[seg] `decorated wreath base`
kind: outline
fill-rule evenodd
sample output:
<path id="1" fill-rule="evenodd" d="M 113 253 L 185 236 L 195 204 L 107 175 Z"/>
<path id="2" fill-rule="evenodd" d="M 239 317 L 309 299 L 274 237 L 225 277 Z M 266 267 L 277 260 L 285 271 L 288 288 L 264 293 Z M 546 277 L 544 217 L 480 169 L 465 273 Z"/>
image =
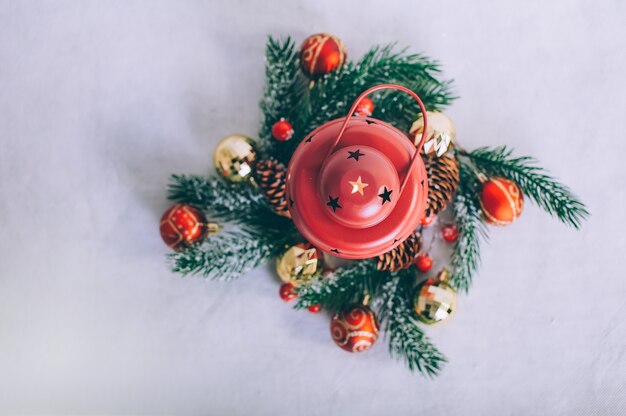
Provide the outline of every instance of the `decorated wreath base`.
<path id="1" fill-rule="evenodd" d="M 266 86 L 261 103 L 262 121 L 256 139 L 234 134 L 221 140 L 213 154 L 218 177 L 173 175 L 168 196 L 175 204 L 164 213 L 159 227 L 164 241 L 176 252 L 170 255 L 173 271 L 223 280 L 235 278 L 273 258 L 282 284 L 278 291 L 281 298 L 313 313 L 325 310 L 332 314 L 329 336 L 346 352 L 367 351 L 379 338 L 379 331 L 385 332 L 391 355 L 403 361 L 410 370 L 436 376 L 446 359 L 425 335 L 424 326 L 447 321 L 455 312 L 458 292 L 468 292 L 480 260 L 480 243 L 487 238 L 488 225 L 502 226 L 514 222 L 522 213 L 525 197 L 565 224 L 578 228 L 589 213 L 565 186 L 553 179 L 529 157 L 516 157 L 505 147 L 465 150 L 459 145 L 452 120 L 441 111 L 454 100 L 450 81 L 439 80 L 439 64 L 422 55 L 396 51 L 390 46 L 373 48 L 358 61 L 347 61 L 344 44 L 334 36 L 319 33 L 306 39 L 298 52 L 292 39 L 268 39 L 266 54 Z M 326 148 L 292 159 L 297 147 L 313 143 L 320 131 L 328 131 Z M 430 254 L 435 245 L 449 245 L 450 257 L 446 264 L 435 264 Z M 380 139 L 391 133 L 405 142 L 380 148 Z M 375 88 L 381 84 L 395 84 L 411 94 Z M 336 266 L 333 256 L 355 259 Z M 377 90 L 370 96 L 360 95 L 372 87 Z"/>

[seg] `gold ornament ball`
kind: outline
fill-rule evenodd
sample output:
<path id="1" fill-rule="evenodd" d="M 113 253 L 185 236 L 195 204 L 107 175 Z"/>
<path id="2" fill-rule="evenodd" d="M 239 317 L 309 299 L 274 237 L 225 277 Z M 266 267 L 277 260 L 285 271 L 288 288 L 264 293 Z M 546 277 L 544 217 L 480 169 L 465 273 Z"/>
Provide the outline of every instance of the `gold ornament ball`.
<path id="1" fill-rule="evenodd" d="M 452 315 L 456 309 L 457 295 L 454 289 L 448 284 L 449 272 L 444 268 L 436 277 L 427 279 L 419 289 L 414 298 L 414 308 L 418 318 L 422 322 L 429 325 L 436 324 L 448 319 Z"/>
<path id="2" fill-rule="evenodd" d="M 441 112 L 427 111 L 428 129 L 425 142 L 422 150 L 424 154 L 432 154 L 439 157 L 445 154 L 450 147 L 454 145 L 456 134 L 454 125 L 451 119 Z M 421 140 L 424 124 L 423 114 L 420 114 L 409 130 L 410 137 L 413 137 L 416 144 Z"/>
<path id="3" fill-rule="evenodd" d="M 252 178 L 254 164 L 257 156 L 254 141 L 248 137 L 235 134 L 223 138 L 218 144 L 214 153 L 214 163 L 217 170 L 220 175 L 230 181 L 235 182 L 243 182 Z"/>
<path id="4" fill-rule="evenodd" d="M 309 243 L 299 243 L 287 249 L 282 255 L 278 257 L 276 264 L 276 269 L 279 276 L 283 282 L 296 285 L 307 282 L 316 273 L 321 270 L 323 255 L 321 251 L 314 247 Z"/>

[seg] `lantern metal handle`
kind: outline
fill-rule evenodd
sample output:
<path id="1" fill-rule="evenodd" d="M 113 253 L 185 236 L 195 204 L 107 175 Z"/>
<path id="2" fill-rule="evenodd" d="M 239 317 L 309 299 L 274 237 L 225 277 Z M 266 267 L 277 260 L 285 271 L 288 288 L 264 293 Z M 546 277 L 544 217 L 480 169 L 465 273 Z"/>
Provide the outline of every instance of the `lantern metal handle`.
<path id="1" fill-rule="evenodd" d="M 416 150 L 411 160 L 408 168 L 401 184 L 399 193 L 401 194 L 407 181 L 410 176 L 419 157 L 419 154 L 426 140 L 428 127 L 428 121 L 425 106 L 417 94 L 408 88 L 399 85 L 391 84 L 382 84 L 370 88 L 361 94 L 354 102 L 342 126 L 336 139 L 325 158 L 327 160 L 339 143 L 353 115 L 361 101 L 367 96 L 373 92 L 385 89 L 390 89 L 402 91 L 412 96 L 418 104 L 422 113 L 423 119 L 423 131 L 420 141 L 416 147 Z"/>

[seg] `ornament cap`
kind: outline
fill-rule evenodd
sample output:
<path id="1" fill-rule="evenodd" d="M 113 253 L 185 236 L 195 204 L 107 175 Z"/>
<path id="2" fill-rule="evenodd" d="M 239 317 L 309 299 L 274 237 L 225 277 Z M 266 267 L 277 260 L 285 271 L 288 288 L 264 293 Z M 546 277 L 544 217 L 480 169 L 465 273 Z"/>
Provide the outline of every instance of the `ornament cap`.
<path id="1" fill-rule="evenodd" d="M 442 282 L 446 283 L 449 282 L 451 275 L 448 269 L 446 268 L 444 268 L 437 274 L 436 279 L 437 279 Z"/>

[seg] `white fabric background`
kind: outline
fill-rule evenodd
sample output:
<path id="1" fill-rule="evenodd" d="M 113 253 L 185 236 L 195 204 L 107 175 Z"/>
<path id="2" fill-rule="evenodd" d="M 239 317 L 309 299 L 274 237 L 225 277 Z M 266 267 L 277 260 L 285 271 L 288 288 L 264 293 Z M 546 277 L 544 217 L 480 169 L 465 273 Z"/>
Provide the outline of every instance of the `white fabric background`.
<path id="1" fill-rule="evenodd" d="M 317 415 L 393 414 L 496 415 L 617 415 L 626 413 L 626 352 L 624 244 L 626 85 L 626 2 L 615 0 L 540 1 L 286 1 L 259 2 L 99 1 L 0 1 L 0 413 L 150 413 L 240 415 L 312 414 Z M 447 111 L 456 122 L 459 140 L 468 148 L 502 144 L 514 145 L 519 155 L 531 154 L 566 183 L 588 204 L 593 216 L 579 233 L 557 222 L 529 203 L 516 225 L 491 231 L 491 242 L 483 249 L 483 266 L 469 296 L 461 297 L 458 315 L 448 324 L 427 331 L 450 361 L 440 377 L 432 381 L 413 375 L 388 357 L 384 341 L 362 356 L 340 351 L 329 338 L 327 316 L 293 311 L 277 297 L 278 283 L 268 267 L 230 284 L 178 277 L 170 272 L 163 257 L 168 251 L 158 236 L 158 219 L 167 206 L 165 187 L 169 173 L 210 173 L 212 149 L 220 137 L 236 131 L 255 136 L 263 77 L 263 52 L 266 34 L 291 34 L 299 41 L 320 30 L 335 33 L 346 43 L 351 59 L 359 56 L 374 44 L 396 41 L 440 60 L 461 98 Z"/>

